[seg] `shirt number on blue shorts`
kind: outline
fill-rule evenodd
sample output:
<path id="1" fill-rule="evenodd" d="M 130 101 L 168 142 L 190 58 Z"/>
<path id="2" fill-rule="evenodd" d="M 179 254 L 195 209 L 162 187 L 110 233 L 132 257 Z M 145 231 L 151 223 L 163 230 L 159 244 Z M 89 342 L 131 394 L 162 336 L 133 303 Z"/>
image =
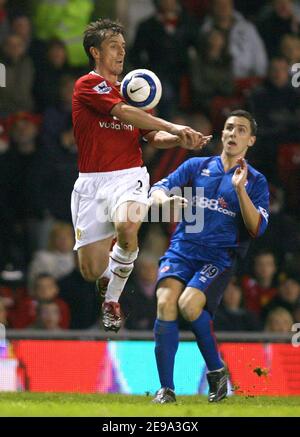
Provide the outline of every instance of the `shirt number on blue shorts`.
<path id="1" fill-rule="evenodd" d="M 214 277 L 218 274 L 219 270 L 219 269 L 211 264 L 207 264 L 202 268 L 203 269 L 199 272 L 203 275 L 209 278 L 213 278 Z"/>

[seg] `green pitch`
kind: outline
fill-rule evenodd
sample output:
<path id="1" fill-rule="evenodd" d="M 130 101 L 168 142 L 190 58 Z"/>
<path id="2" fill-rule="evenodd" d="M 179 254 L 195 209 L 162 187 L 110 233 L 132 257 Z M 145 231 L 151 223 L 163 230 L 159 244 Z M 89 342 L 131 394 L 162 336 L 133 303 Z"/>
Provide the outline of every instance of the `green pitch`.
<path id="1" fill-rule="evenodd" d="M 179 416 L 183 417 L 216 416 L 222 417 L 247 416 L 300 416 L 300 397 L 231 397 L 217 404 L 208 404 L 206 397 L 200 396 L 179 396 L 176 404 L 162 405 L 151 405 L 151 397 L 144 396 L 97 394 L 92 395 L 78 394 L 22 393 L 0 393 L 0 416 L 80 416 L 84 417 L 93 416 L 100 417 L 127 416 L 160 417 L 158 416 L 173 417 Z"/>

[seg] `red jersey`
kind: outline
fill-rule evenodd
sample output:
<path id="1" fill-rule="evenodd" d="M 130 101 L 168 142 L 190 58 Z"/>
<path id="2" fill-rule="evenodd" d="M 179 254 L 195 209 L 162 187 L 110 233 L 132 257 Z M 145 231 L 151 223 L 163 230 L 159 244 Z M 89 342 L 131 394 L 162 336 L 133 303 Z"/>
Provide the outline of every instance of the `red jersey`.
<path id="1" fill-rule="evenodd" d="M 9 299 L 11 302 L 7 310 L 8 314 L 7 318 L 9 327 L 15 329 L 20 329 L 27 328 L 35 322 L 36 318 L 37 301 L 28 295 L 26 289 L 23 287 L 18 287 L 14 289 L 7 286 L 0 286 L 0 297 Z M 59 307 L 61 315 L 59 326 L 64 329 L 68 329 L 70 325 L 70 310 L 68 304 L 62 299 L 57 297 L 53 300 Z"/>
<path id="2" fill-rule="evenodd" d="M 80 172 L 106 172 L 142 166 L 142 154 L 140 146 L 140 137 L 147 132 L 136 128 L 132 125 L 121 122 L 117 118 L 110 115 L 110 112 L 115 105 L 121 102 L 126 102 L 119 92 L 119 88 L 95 72 L 92 72 L 79 78 L 75 85 L 73 96 L 72 113 L 75 138 L 79 153 L 78 164 Z"/>
<path id="3" fill-rule="evenodd" d="M 248 309 L 257 314 L 259 314 L 264 306 L 269 303 L 270 300 L 277 294 L 277 290 L 273 287 L 265 288 L 259 285 L 255 279 L 245 275 L 242 279 L 242 287 L 244 292 L 245 304 Z"/>

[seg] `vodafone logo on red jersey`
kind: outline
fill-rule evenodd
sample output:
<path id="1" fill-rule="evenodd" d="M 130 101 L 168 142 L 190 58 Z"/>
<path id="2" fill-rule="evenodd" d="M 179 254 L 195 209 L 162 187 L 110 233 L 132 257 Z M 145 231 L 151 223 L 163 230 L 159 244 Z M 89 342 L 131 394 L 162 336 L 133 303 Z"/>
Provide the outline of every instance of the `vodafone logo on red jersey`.
<path id="1" fill-rule="evenodd" d="M 126 124 L 122 122 L 117 121 L 119 122 L 114 121 L 110 122 L 104 121 L 100 121 L 99 124 L 100 128 L 110 129 L 117 130 L 128 130 L 132 131 L 134 130 L 134 126 L 130 124 Z"/>

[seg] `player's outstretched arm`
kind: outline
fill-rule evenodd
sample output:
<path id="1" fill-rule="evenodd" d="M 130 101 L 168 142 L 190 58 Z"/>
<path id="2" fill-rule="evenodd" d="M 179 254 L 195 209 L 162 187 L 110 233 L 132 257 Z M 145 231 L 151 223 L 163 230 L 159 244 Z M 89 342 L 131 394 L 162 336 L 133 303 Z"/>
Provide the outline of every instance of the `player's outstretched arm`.
<path id="1" fill-rule="evenodd" d="M 179 144 L 176 139 L 173 147 L 177 145 L 192 149 L 202 147 L 208 140 L 208 138 L 203 136 L 200 132 L 197 132 L 190 127 L 174 124 L 160 118 L 155 117 L 144 111 L 121 102 L 114 106 L 111 111 L 111 114 L 120 120 L 125 123 L 129 123 L 140 129 L 152 131 L 163 131 L 179 138 Z"/>
<path id="2" fill-rule="evenodd" d="M 148 144 L 156 148 L 163 149 L 167 149 L 179 146 L 187 149 L 200 149 L 203 147 L 211 140 L 212 136 L 207 136 L 199 138 L 199 142 L 194 145 L 190 142 L 184 143 L 181 141 L 179 136 L 170 134 L 168 132 L 158 131 L 153 131 L 143 136 L 148 140 Z"/>

